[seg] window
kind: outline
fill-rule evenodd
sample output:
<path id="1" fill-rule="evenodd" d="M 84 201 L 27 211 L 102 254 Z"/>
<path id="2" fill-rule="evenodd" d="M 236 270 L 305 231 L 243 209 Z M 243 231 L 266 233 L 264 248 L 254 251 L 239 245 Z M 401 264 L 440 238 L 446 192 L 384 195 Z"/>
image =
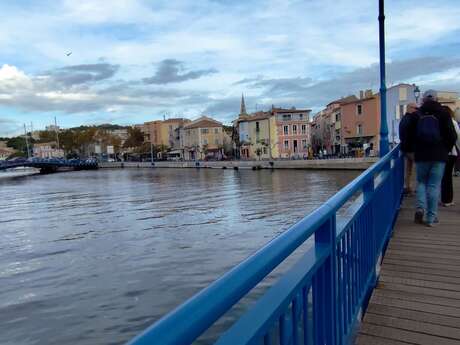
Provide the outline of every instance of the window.
<path id="1" fill-rule="evenodd" d="M 363 133 L 363 128 L 362 124 L 358 124 L 357 127 L 357 135 L 362 135 Z"/>
<path id="2" fill-rule="evenodd" d="M 303 114 L 301 114 L 303 113 L 299 114 L 299 119 L 302 120 L 303 118 Z"/>
<path id="3" fill-rule="evenodd" d="M 336 136 L 336 141 L 340 141 L 340 136 Z"/>
<path id="4" fill-rule="evenodd" d="M 341 114 L 340 113 L 336 113 L 335 116 L 336 122 L 339 122 L 340 120 L 340 116 Z"/>
<path id="5" fill-rule="evenodd" d="M 267 148 L 265 147 L 263 147 L 263 154 L 267 154 Z"/>
<path id="6" fill-rule="evenodd" d="M 215 144 L 218 145 L 219 145 L 219 139 L 216 138 L 215 140 Z"/>
<path id="7" fill-rule="evenodd" d="M 297 133 L 297 125 L 293 125 L 292 128 L 293 134 L 296 135 Z"/>
<path id="8" fill-rule="evenodd" d="M 295 153 L 299 151 L 298 150 L 297 140 L 294 140 L 293 143 L 293 148 Z"/>
<path id="9" fill-rule="evenodd" d="M 402 101 L 406 101 L 407 99 L 407 91 L 408 91 L 406 87 L 400 87 L 399 90 L 399 100 Z"/>
<path id="10" fill-rule="evenodd" d="M 288 135 L 289 133 L 289 126 L 285 125 L 287 126 L 284 126 L 284 135 Z"/>
<path id="11" fill-rule="evenodd" d="M 302 139 L 302 145 L 303 149 L 306 149 L 307 147 L 307 140 L 306 139 Z"/>
<path id="12" fill-rule="evenodd" d="M 301 132 L 302 134 L 306 134 L 306 125 L 301 125 Z"/>
<path id="13" fill-rule="evenodd" d="M 357 104 L 357 113 L 358 115 L 362 115 L 362 104 Z"/>
<path id="14" fill-rule="evenodd" d="M 285 150 L 289 149 L 289 142 L 290 141 L 286 140 L 284 142 L 284 149 L 287 149 Z"/>
<path id="15" fill-rule="evenodd" d="M 201 131 L 202 134 L 206 134 L 210 132 L 209 131 L 208 128 L 202 128 Z"/>
<path id="16" fill-rule="evenodd" d="M 215 128 L 214 133 L 217 134 L 219 133 L 219 129 L 217 128 Z"/>
<path id="17" fill-rule="evenodd" d="M 283 121 L 287 121 L 291 120 L 291 115 L 289 114 L 285 114 L 282 116 L 283 120 Z"/>
<path id="18" fill-rule="evenodd" d="M 205 139 L 203 139 L 203 145 L 208 145 L 208 141 L 205 137 Z"/>
<path id="19" fill-rule="evenodd" d="M 256 122 L 256 132 L 260 132 L 260 123 L 258 122 Z"/>

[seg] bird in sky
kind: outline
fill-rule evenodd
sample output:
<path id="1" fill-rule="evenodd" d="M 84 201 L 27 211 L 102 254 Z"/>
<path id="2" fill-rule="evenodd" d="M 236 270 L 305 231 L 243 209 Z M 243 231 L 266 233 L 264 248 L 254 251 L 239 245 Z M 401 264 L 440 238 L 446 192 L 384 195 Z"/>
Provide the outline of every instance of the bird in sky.
<path id="1" fill-rule="evenodd" d="M 68 56 L 69 56 L 73 53 L 71 52 L 70 52 L 65 55 Z"/>

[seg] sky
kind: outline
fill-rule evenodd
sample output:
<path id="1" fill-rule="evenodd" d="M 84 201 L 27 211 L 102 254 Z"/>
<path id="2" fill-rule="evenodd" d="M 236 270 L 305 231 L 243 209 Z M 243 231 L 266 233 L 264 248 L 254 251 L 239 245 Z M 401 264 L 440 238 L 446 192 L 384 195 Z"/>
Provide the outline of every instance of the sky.
<path id="1" fill-rule="evenodd" d="M 25 122 L 29 128 L 40 129 L 56 121 L 62 127 L 107 123 L 126 125 L 170 117 L 187 117 L 193 119 L 205 114 L 228 124 L 239 112 L 241 94 L 245 95 L 247 111 L 268 109 L 271 105 L 312 109 L 315 113 L 330 101 L 370 88 L 377 91 L 379 83 L 378 58 L 378 0 L 156 0 L 19 0 L 15 1 L 0 1 L 2 20 L 0 31 L 0 136 L 11 136 L 20 133 Z M 460 6 L 457 0 L 386 0 L 386 45 L 388 86 L 401 82 L 416 83 L 423 90 L 430 88 L 460 92 Z"/>

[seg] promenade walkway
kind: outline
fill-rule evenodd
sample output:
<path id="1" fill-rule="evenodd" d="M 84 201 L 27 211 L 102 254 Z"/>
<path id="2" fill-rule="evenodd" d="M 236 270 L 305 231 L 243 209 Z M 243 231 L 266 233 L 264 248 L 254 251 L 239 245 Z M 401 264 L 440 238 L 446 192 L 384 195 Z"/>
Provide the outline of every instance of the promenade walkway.
<path id="1" fill-rule="evenodd" d="M 378 284 L 372 295 L 368 309 L 360 328 L 356 343 L 360 345 L 398 345 L 411 344 L 434 345 L 460 344 L 460 201 L 460 178 L 454 178 L 457 206 L 450 208 L 440 208 L 440 223 L 435 229 L 413 224 L 414 198 L 406 198 L 396 223 L 395 230 L 384 259 Z"/>

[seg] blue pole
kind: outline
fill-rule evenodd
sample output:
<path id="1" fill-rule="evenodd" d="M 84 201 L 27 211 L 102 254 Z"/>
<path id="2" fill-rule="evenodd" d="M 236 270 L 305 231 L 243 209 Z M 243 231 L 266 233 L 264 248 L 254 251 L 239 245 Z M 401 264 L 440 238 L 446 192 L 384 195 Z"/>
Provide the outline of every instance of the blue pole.
<path id="1" fill-rule="evenodd" d="M 388 131 L 387 118 L 386 99 L 386 95 L 385 68 L 385 44 L 384 23 L 385 19 L 384 10 L 384 0 L 379 0 L 379 38 L 380 60 L 380 106 L 381 114 L 380 137 L 380 157 L 385 156 L 389 151 Z"/>

